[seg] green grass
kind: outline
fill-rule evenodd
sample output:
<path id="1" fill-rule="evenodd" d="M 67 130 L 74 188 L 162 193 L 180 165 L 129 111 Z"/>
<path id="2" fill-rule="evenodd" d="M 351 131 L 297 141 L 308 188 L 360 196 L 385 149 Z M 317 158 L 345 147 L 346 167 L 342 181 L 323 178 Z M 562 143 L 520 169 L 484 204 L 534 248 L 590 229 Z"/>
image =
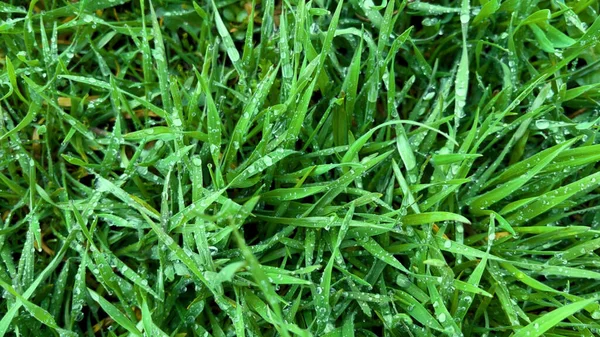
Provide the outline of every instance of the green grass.
<path id="1" fill-rule="evenodd" d="M 595 336 L 600 334 L 600 169 L 600 5 L 598 1 L 461 0 L 457 1 L 193 0 L 5 0 L 0 7 L 0 336 L 317 336 L 321 337 L 382 336 Z"/>

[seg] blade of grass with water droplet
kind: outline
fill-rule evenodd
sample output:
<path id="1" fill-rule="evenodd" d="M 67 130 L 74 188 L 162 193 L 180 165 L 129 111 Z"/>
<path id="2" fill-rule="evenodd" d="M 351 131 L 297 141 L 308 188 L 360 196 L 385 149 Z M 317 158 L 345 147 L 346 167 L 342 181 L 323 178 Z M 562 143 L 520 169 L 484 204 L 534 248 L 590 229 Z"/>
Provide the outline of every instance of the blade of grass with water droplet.
<path id="1" fill-rule="evenodd" d="M 579 193 L 590 190 L 600 185 L 600 172 L 599 172 L 583 178 L 577 181 L 554 190 L 541 195 L 532 200 L 527 208 L 519 210 L 508 216 L 506 216 L 506 220 L 515 225 L 518 226 L 535 217 L 548 211 L 569 198 Z M 500 211 L 501 215 L 504 212 Z"/>
<path id="2" fill-rule="evenodd" d="M 455 288 L 464 292 L 469 292 L 469 293 L 481 295 L 492 298 L 494 296 L 482 289 L 467 282 L 461 281 L 457 279 L 456 278 L 453 282 Z"/>
<path id="3" fill-rule="evenodd" d="M 410 206 L 416 214 L 420 214 L 420 210 L 418 204 L 414 201 L 416 200 L 410 188 L 401 172 L 399 167 L 394 159 L 392 159 L 392 168 L 395 176 L 400 186 L 402 193 L 405 197 L 405 202 L 403 201 L 404 205 L 410 205 Z"/>
<path id="4" fill-rule="evenodd" d="M 108 192 L 114 195 L 126 203 L 130 206 L 142 213 L 154 218 L 159 218 L 160 213 L 151 206 L 142 200 L 126 192 L 121 188 L 116 185 L 112 182 L 102 177 L 98 177 L 98 181 L 96 187 L 99 192 Z"/>
<path id="5" fill-rule="evenodd" d="M 553 46 L 551 42 L 546 36 L 544 32 L 541 28 L 539 28 L 537 24 L 529 24 L 528 26 L 534 34 L 535 37 L 539 45 L 542 50 L 548 53 L 555 53 L 556 51 Z"/>
<path id="6" fill-rule="evenodd" d="M 0 12 L 5 13 L 15 13 L 26 14 L 27 12 L 24 8 L 15 6 L 11 4 L 7 3 L 1 3 L 0 6 Z"/>
<path id="7" fill-rule="evenodd" d="M 130 280 L 135 284 L 146 292 L 153 296 L 155 299 L 160 300 L 158 295 L 148 284 L 147 279 L 140 276 L 135 271 L 130 268 L 113 253 L 111 257 L 111 262 L 114 263 L 116 269 L 126 278 Z"/>
<path id="8" fill-rule="evenodd" d="M 207 280 L 197 264 L 179 245 L 179 244 L 175 242 L 173 238 L 157 225 L 144 213 L 140 213 L 150 225 L 162 243 L 166 245 L 173 253 L 191 272 L 202 283 L 209 289 L 215 298 L 216 302 L 222 310 L 229 314 L 231 313 L 231 304 L 227 301 L 222 293 L 213 287 Z"/>
<path id="9" fill-rule="evenodd" d="M 542 335 L 565 319 L 581 310 L 586 306 L 596 301 L 596 299 L 592 298 L 590 299 L 586 299 L 566 305 L 558 307 L 550 312 L 540 316 L 535 320 L 523 328 L 517 331 L 514 337 L 536 337 Z"/>
<path id="10" fill-rule="evenodd" d="M 457 71 L 455 82 L 455 94 L 454 125 L 457 130 L 461 119 L 465 116 L 464 109 L 467 97 L 469 85 L 469 58 L 467 46 L 467 42 L 469 14 L 470 7 L 469 0 L 463 0 L 460 12 L 460 16 L 462 36 L 462 51 L 460 60 Z"/>
<path id="11" fill-rule="evenodd" d="M 457 221 L 463 223 L 469 224 L 471 223 L 468 219 L 461 215 L 453 213 L 447 212 L 429 212 L 427 213 L 423 213 L 406 215 L 402 219 L 403 224 L 408 225 L 419 225 L 432 223 L 446 221 Z"/>
<path id="12" fill-rule="evenodd" d="M 226 149 L 222 163 L 222 169 L 225 173 L 230 170 L 228 169 L 233 162 L 239 150 L 245 143 L 247 134 L 252 120 L 264 102 L 275 80 L 279 68 L 272 68 L 259 84 L 250 101 L 250 103 L 245 106 L 239 119 L 236 124 Z"/>
<path id="13" fill-rule="evenodd" d="M 323 196 L 304 213 L 305 216 L 317 214 L 320 214 L 326 206 L 330 204 L 349 184 L 362 174 L 376 165 L 388 157 L 393 151 L 389 151 L 365 162 L 362 167 L 349 171 L 342 176 Z"/>
<path id="14" fill-rule="evenodd" d="M 319 193 L 325 190 L 328 186 L 306 186 L 308 187 L 291 188 L 287 188 L 275 189 L 262 194 L 260 199 L 267 202 L 279 203 L 283 201 L 288 201 L 300 199 Z"/>
<path id="15" fill-rule="evenodd" d="M 66 336 L 75 336 L 76 334 L 72 332 L 64 330 L 58 326 L 55 320 L 49 312 L 42 308 L 32 303 L 26 299 L 21 295 L 10 285 L 0 279 L 0 286 L 6 291 L 12 295 L 16 297 L 29 313 L 34 318 L 41 323 Z"/>
<path id="16" fill-rule="evenodd" d="M 369 237 L 365 242 L 361 242 L 361 245 L 372 255 L 376 258 L 405 273 L 410 273 L 392 254 L 388 252 L 376 242 L 373 238 Z"/>
<path id="17" fill-rule="evenodd" d="M 165 141 L 174 140 L 180 133 L 176 131 L 171 128 L 164 126 L 157 126 L 127 133 L 123 135 L 124 139 L 134 141 L 147 140 L 145 141 L 161 140 Z M 204 133 L 204 141 L 208 141 L 208 136 Z"/>
<path id="18" fill-rule="evenodd" d="M 280 300 L 267 276 L 262 269 L 261 265 L 246 244 L 245 241 L 237 231 L 234 231 L 235 238 L 246 261 L 251 268 L 251 272 L 257 283 L 258 288 L 260 289 L 265 296 L 270 307 L 273 311 L 274 317 L 272 317 L 273 323 L 278 331 L 284 336 L 289 336 L 289 333 L 282 315 L 282 312 L 279 304 Z"/>
<path id="19" fill-rule="evenodd" d="M 29 105 L 28 111 L 26 115 L 19 122 L 15 127 L 8 131 L 0 135 L 0 142 L 15 134 L 26 127 L 33 122 L 35 118 L 41 107 L 36 100 Z"/>
<path id="20" fill-rule="evenodd" d="M 222 39 L 228 56 L 230 60 L 234 66 L 238 74 L 242 79 L 245 78 L 245 73 L 241 67 L 239 60 L 240 60 L 240 56 L 231 36 L 220 15 L 219 10 L 217 6 L 214 1 L 211 1 L 213 7 L 214 13 L 214 18 L 216 25 L 217 30 Z"/>
<path id="21" fill-rule="evenodd" d="M 71 317 L 69 324 L 69 327 L 72 327 L 75 323 L 75 321 L 81 320 L 82 316 L 82 310 L 87 301 L 86 278 L 86 272 L 88 260 L 87 247 L 85 252 L 82 256 L 78 268 L 76 272 L 75 279 L 73 286 L 70 315 Z"/>
<path id="22" fill-rule="evenodd" d="M 452 7 L 443 6 L 421 1 L 417 1 L 408 3 L 408 8 L 414 10 L 423 12 L 432 15 L 442 15 L 452 13 L 460 13 L 461 9 Z"/>
<path id="23" fill-rule="evenodd" d="M 164 109 L 167 113 L 165 117 L 170 126 L 172 122 L 170 116 L 173 111 L 173 107 L 169 87 L 169 74 L 166 51 L 161 28 L 159 24 L 153 4 L 150 2 L 149 6 L 151 14 L 152 27 L 152 31 L 154 43 L 154 48 L 152 51 L 152 55 L 155 61 L 156 67 L 156 74 L 158 78 L 162 101 Z"/>
<path id="24" fill-rule="evenodd" d="M 64 303 L 65 295 L 67 288 L 67 284 L 70 268 L 70 262 L 68 259 L 65 263 L 56 280 L 51 299 L 51 303 L 48 310 L 52 317 L 58 317 L 59 313 L 63 306 L 66 306 L 66 303 Z"/>
<path id="25" fill-rule="evenodd" d="M 262 172 L 268 168 L 274 165 L 282 159 L 295 153 L 295 151 L 289 150 L 285 150 L 281 149 L 270 153 L 251 164 L 239 174 L 232 179 L 231 180 L 228 186 L 231 187 L 244 183 L 244 181 Z"/>
<path id="26" fill-rule="evenodd" d="M 103 297 L 91 289 L 87 288 L 88 291 L 92 299 L 97 302 L 108 315 L 113 319 L 121 326 L 131 333 L 132 335 L 141 337 L 143 335 L 132 321 L 115 306 Z"/>
<path id="27" fill-rule="evenodd" d="M 507 262 L 503 262 L 499 264 L 506 270 L 512 274 L 516 279 L 525 284 L 533 288 L 538 290 L 543 291 L 554 293 L 560 293 L 560 292 L 548 286 L 523 272 L 511 264 Z"/>
<path id="28" fill-rule="evenodd" d="M 152 319 L 152 315 L 150 311 L 146 297 L 142 295 L 141 315 L 142 313 L 142 322 L 144 329 L 144 335 L 149 335 L 163 337 L 169 336 L 159 328 L 154 323 Z"/>
<path id="29" fill-rule="evenodd" d="M 535 160 L 528 161 L 526 165 L 522 165 L 519 167 L 523 169 L 522 174 L 515 178 L 501 185 L 496 188 L 477 197 L 472 201 L 470 203 L 470 207 L 474 209 L 482 209 L 496 203 L 512 193 L 519 188 L 523 186 L 555 159 L 561 152 L 567 149 L 579 139 L 575 138 L 564 143 L 559 144 L 548 150 L 544 151 L 543 155 L 539 155 Z M 510 170 L 515 171 L 514 166 Z M 534 167 L 529 168 L 530 164 Z"/>
<path id="30" fill-rule="evenodd" d="M 347 71 L 347 75 L 342 85 L 342 89 L 345 95 L 344 100 L 343 116 L 339 117 L 340 123 L 346 122 L 346 125 L 341 125 L 334 130 L 334 133 L 339 134 L 335 139 L 338 139 L 338 145 L 343 145 L 347 144 L 347 131 L 351 124 L 357 98 L 359 79 L 361 64 L 361 60 L 363 44 L 363 40 L 361 38 L 355 51 Z M 333 112 L 341 113 L 341 108 Z"/>
<path id="31" fill-rule="evenodd" d="M 21 297 L 25 300 L 28 300 L 38 288 L 42 282 L 44 282 L 57 267 L 62 260 L 71 243 L 74 239 L 76 234 L 79 231 L 71 231 L 69 235 L 65 240 L 62 247 L 60 249 L 49 264 L 44 269 L 27 289 L 27 290 L 21 293 Z M 23 304 L 21 301 L 17 301 L 7 310 L 5 314 L 0 320 L 0 337 L 4 336 L 8 330 L 12 321 Z"/>
<path id="32" fill-rule="evenodd" d="M 319 288 L 321 292 L 317 291 L 315 300 L 315 304 L 318 309 L 317 312 L 317 316 L 318 328 L 320 332 L 323 332 L 329 322 L 331 314 L 330 298 L 332 274 L 335 261 L 340 252 L 340 247 L 348 230 L 350 221 L 354 215 L 354 206 L 351 205 L 343 221 L 337 236 L 336 240 L 333 244 L 333 251 L 322 275 Z"/>
<path id="33" fill-rule="evenodd" d="M 594 271 L 576 268 L 572 267 L 558 266 L 553 266 L 544 264 L 534 263 L 530 263 L 518 261 L 511 261 L 511 263 L 522 268 L 531 270 L 531 271 L 541 275 L 549 275 L 562 276 L 567 278 L 571 278 L 592 279 L 596 280 L 600 279 L 600 273 Z"/>
<path id="34" fill-rule="evenodd" d="M 380 29 L 380 35 L 378 41 L 378 47 L 377 49 L 380 54 L 382 53 L 393 29 L 393 23 L 394 5 L 395 1 L 388 1 L 388 3 L 384 15 L 382 19 L 381 24 L 378 28 Z"/>
<path id="35" fill-rule="evenodd" d="M 431 160 L 434 164 L 441 165 L 446 165 L 464 161 L 465 160 L 473 160 L 482 156 L 481 154 L 471 154 L 451 153 L 446 154 L 441 154 L 433 155 Z"/>
<path id="36" fill-rule="evenodd" d="M 427 282 L 427 288 L 433 305 L 437 320 L 447 333 L 452 335 L 460 332 L 461 330 L 446 307 L 443 299 L 436 287 L 435 282 Z"/>
<path id="37" fill-rule="evenodd" d="M 18 98 L 26 104 L 30 104 L 29 103 L 21 93 L 19 87 L 17 83 L 17 77 L 14 66 L 8 55 L 5 59 L 5 61 L 6 73 L 8 77 L 10 85 L 9 89 L 10 91 L 5 97 L 9 97 L 9 94 L 16 93 Z"/>
<path id="38" fill-rule="evenodd" d="M 421 303 L 409 294 L 405 292 L 400 290 L 395 290 L 394 295 L 399 302 L 398 305 L 403 308 L 404 308 L 407 313 L 416 320 L 425 326 L 433 329 L 439 331 L 444 331 L 440 324 Z"/>

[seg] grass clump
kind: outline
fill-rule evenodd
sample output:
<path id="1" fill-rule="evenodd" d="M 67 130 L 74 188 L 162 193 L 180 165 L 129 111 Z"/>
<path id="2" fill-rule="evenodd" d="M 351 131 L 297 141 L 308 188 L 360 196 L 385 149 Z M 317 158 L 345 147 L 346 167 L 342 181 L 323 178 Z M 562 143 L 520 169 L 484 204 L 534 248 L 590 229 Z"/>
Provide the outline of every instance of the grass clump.
<path id="1" fill-rule="evenodd" d="M 599 145 L 600 30 L 598 1 L 382 1 L 280 0 L 225 1 L 136 0 L 24 1 L 8 0 L 0 4 L 0 209 L 0 336 L 594 336 L 600 332 L 597 288 L 600 278 Z"/>

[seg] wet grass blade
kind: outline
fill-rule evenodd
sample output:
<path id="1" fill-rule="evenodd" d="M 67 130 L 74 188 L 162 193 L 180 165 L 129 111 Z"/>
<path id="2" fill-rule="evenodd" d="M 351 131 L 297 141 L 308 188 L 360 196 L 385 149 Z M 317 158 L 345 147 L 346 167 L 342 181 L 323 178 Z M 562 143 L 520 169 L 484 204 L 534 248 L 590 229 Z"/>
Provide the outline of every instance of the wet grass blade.
<path id="1" fill-rule="evenodd" d="M 478 1 L 204 1 L 81 0 L 77 1 L 6 1 L 0 5 L 0 279 L 3 296 L 0 307 L 0 336 L 272 336 L 428 336 L 433 335 L 594 336 L 600 306 L 593 296 L 599 279 L 600 164 L 598 48 L 600 28 L 598 3 L 590 0 L 570 2 Z"/>
<path id="2" fill-rule="evenodd" d="M 532 336 L 536 337 L 541 335 L 568 317 L 576 313 L 589 304 L 594 302 L 596 299 L 586 299 L 557 308 L 549 313 L 538 318 L 520 330 L 514 335 L 517 337 Z"/>

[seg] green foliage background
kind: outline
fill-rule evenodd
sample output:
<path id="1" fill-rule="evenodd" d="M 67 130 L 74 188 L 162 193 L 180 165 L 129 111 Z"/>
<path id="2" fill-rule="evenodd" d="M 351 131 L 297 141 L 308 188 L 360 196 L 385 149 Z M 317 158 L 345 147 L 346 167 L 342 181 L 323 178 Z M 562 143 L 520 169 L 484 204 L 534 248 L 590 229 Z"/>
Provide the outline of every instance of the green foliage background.
<path id="1" fill-rule="evenodd" d="M 599 333 L 600 230 L 599 192 L 600 6 L 596 0 L 570 1 L 477 0 L 443 1 L 302 0 L 206 1 L 52 0 L 24 1 L 6 0 L 0 8 L 0 336 L 593 336 Z"/>

